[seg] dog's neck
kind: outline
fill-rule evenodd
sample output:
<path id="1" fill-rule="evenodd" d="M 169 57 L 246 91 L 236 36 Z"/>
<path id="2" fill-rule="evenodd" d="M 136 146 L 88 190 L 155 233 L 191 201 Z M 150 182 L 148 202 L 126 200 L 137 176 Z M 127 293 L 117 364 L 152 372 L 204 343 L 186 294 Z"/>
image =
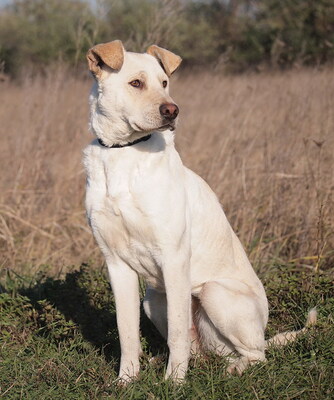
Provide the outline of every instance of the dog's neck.
<path id="1" fill-rule="evenodd" d="M 98 138 L 98 141 L 101 146 L 108 148 L 121 148 L 125 147 L 132 146 L 138 143 L 149 140 L 150 139 L 152 135 L 150 134 L 143 137 L 137 139 L 131 142 L 128 142 L 124 144 L 118 144 L 108 145 L 104 143 L 102 139 Z"/>

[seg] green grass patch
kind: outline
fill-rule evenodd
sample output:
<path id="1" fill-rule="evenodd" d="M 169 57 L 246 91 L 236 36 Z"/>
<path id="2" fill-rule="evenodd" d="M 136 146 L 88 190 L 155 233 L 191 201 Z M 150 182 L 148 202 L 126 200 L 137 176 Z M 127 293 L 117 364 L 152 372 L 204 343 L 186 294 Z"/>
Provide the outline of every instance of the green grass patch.
<path id="1" fill-rule="evenodd" d="M 113 296 L 105 273 L 83 265 L 79 271 L 69 272 L 63 280 L 40 275 L 34 278 L 23 278 L 8 271 L 1 277 L 0 298 L 0 399 L 67 399 L 247 399 L 334 399 L 334 336 L 333 321 L 334 299 L 333 281 L 328 273 L 324 275 L 305 272 L 288 267 L 279 267 L 263 278 L 270 305 L 270 313 L 267 337 L 284 330 L 301 328 L 305 322 L 308 310 L 317 305 L 318 313 L 318 324 L 292 343 L 280 348 L 272 348 L 267 351 L 268 362 L 252 366 L 240 377 L 230 377 L 225 375 L 226 359 L 213 355 L 191 360 L 186 382 L 180 388 L 163 380 L 165 361 L 160 361 L 154 367 L 148 363 L 149 358 L 160 353 L 166 361 L 168 354 L 166 344 L 142 311 L 141 318 L 142 343 L 145 350 L 139 380 L 122 389 L 115 383 L 120 353 Z"/>

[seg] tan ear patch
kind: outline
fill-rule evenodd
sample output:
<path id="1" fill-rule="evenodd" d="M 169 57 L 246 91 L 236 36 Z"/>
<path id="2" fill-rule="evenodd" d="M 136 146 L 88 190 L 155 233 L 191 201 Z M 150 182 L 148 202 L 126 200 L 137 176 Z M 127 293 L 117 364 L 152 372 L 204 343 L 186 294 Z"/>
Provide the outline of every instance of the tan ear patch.
<path id="1" fill-rule="evenodd" d="M 98 77 L 101 73 L 102 69 L 101 70 L 102 63 L 115 70 L 120 70 L 123 64 L 124 60 L 124 49 L 121 40 L 116 40 L 111 42 L 99 44 L 94 46 L 87 52 L 87 56 L 88 64 L 90 70 L 94 75 Z"/>
<path id="2" fill-rule="evenodd" d="M 165 49 L 155 45 L 152 45 L 147 49 L 147 53 L 151 55 L 157 59 L 159 61 L 160 61 L 165 71 L 168 76 L 171 76 L 174 71 L 178 68 L 182 61 L 181 57 Z"/>

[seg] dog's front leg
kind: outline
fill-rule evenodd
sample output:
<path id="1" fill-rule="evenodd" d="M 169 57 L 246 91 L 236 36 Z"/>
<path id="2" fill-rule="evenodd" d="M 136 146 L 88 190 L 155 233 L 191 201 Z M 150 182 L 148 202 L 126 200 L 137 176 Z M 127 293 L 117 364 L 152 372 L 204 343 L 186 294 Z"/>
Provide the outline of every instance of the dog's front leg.
<path id="1" fill-rule="evenodd" d="M 187 371 L 191 344 L 190 339 L 191 317 L 190 306 L 191 308 L 191 294 L 189 272 L 189 257 L 185 260 L 176 255 L 170 259 L 172 263 L 167 263 L 164 267 L 164 280 L 167 298 L 168 337 L 168 344 L 170 352 L 165 379 L 171 377 L 174 381 L 179 382 L 183 380 Z"/>
<path id="2" fill-rule="evenodd" d="M 140 306 L 138 278 L 137 274 L 127 265 L 120 259 L 115 262 L 107 261 L 111 284 L 115 299 L 116 304 L 117 322 L 121 348 L 121 358 L 119 374 L 119 378 L 124 384 L 130 381 L 139 373 L 139 357 L 141 353 L 140 337 L 139 332 L 139 310 Z"/>

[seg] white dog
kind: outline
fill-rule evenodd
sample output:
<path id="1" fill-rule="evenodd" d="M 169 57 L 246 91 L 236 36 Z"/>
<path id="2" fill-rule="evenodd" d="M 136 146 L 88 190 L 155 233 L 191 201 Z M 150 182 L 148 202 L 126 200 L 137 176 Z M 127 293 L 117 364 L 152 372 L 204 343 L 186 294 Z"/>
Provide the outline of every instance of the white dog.
<path id="1" fill-rule="evenodd" d="M 127 382 L 138 374 L 141 351 L 139 327 L 139 303 L 138 274 L 146 280 L 147 288 L 144 304 L 145 312 L 168 342 L 170 352 L 166 375 L 177 381 L 184 379 L 191 352 L 211 351 L 231 356 L 228 371 L 241 373 L 249 364 L 265 360 L 265 346 L 264 332 L 268 317 L 268 306 L 264 288 L 253 269 L 240 242 L 230 226 L 214 193 L 202 179 L 184 166 L 174 146 L 174 129 L 179 109 L 169 94 L 169 78 L 181 62 L 181 58 L 166 50 L 154 45 L 149 47 L 146 54 L 126 52 L 120 40 L 94 46 L 87 54 L 89 67 L 96 79 L 90 98 L 90 126 L 97 139 L 84 150 L 87 176 L 86 210 L 93 233 L 106 259 L 116 303 L 117 319 L 121 348 L 120 380 Z M 282 343 L 296 336 L 296 331 L 275 336 L 271 341 Z M 315 311 L 309 315 L 309 324 L 315 320 Z"/>

